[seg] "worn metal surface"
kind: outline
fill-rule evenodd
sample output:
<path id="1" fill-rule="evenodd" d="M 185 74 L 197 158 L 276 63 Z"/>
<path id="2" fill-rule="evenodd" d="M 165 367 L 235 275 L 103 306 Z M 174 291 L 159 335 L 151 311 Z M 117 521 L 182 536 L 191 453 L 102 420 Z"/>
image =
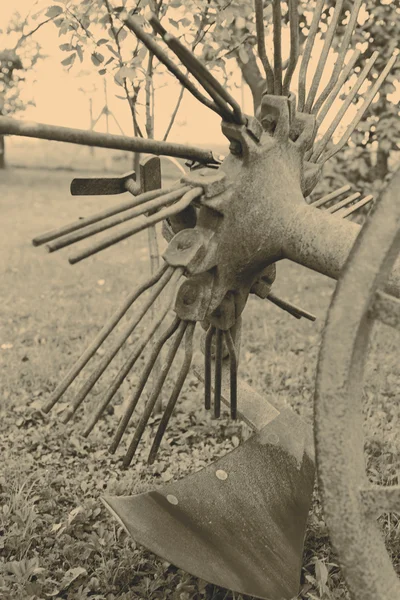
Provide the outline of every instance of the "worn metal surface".
<path id="1" fill-rule="evenodd" d="M 338 553 L 346 580 L 354 600 L 392 600 L 400 597 L 400 584 L 386 551 L 384 542 L 376 517 L 384 512 L 400 511 L 400 486 L 386 487 L 370 485 L 365 469 L 362 401 L 364 368 L 374 317 L 392 325 L 398 325 L 400 318 L 400 303 L 382 293 L 394 262 L 400 251 L 400 171 L 398 171 L 375 208 L 374 212 L 357 240 L 338 284 L 328 316 L 318 364 L 315 400 L 315 433 L 319 482 L 323 495 L 325 515 L 335 549 Z"/>
<path id="2" fill-rule="evenodd" d="M 103 501 L 136 541 L 170 562 L 195 575 L 213 583 L 238 592 L 272 600 L 289 600 L 298 594 L 306 522 L 311 501 L 314 469 L 311 429 L 290 411 L 279 412 L 271 409 L 269 423 L 245 443 L 211 465 L 194 474 L 150 492 L 130 497 L 107 497 Z M 243 407 L 241 394 L 237 403 Z"/>

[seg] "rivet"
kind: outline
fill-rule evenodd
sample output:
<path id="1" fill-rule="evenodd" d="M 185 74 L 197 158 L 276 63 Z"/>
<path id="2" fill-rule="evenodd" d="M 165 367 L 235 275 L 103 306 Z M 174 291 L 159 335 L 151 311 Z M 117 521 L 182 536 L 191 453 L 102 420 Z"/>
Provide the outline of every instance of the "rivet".
<path id="1" fill-rule="evenodd" d="M 270 443 L 274 444 L 278 444 L 279 442 L 279 436 L 275 433 L 270 433 L 267 437 L 267 441 Z"/>
<path id="2" fill-rule="evenodd" d="M 167 500 L 170 504 L 174 505 L 178 505 L 178 501 L 177 497 L 171 494 L 168 494 L 167 496 Z"/>
<path id="3" fill-rule="evenodd" d="M 228 475 L 226 471 L 222 470 L 218 469 L 220 470 L 215 471 L 217 472 L 215 473 L 217 478 L 222 481 L 226 480 L 228 477 Z"/>

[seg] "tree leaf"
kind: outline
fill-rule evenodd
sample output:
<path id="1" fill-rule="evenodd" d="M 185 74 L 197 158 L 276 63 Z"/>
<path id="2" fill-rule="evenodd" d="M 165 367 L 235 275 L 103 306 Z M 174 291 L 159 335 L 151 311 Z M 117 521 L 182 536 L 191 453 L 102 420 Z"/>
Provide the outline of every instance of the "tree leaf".
<path id="1" fill-rule="evenodd" d="M 74 62 L 76 58 L 76 53 L 72 53 L 72 54 L 62 61 L 61 60 L 61 64 L 65 66 L 72 65 Z"/>
<path id="2" fill-rule="evenodd" d="M 50 18 L 54 18 L 58 16 L 63 13 L 63 11 L 62 7 L 54 5 L 48 8 L 46 12 L 46 16 Z"/>
<path id="3" fill-rule="evenodd" d="M 98 66 L 103 63 L 104 59 L 104 56 L 101 54 L 97 52 L 93 52 L 91 56 L 92 63 L 96 66 Z"/>

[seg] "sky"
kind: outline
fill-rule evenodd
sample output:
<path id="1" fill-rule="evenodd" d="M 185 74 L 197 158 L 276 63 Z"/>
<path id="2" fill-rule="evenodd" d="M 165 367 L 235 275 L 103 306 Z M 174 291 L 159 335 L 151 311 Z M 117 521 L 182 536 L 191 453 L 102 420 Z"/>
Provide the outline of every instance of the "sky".
<path id="1" fill-rule="evenodd" d="M 28 85 L 27 93 L 34 97 L 36 106 L 28 108 L 22 118 L 35 121 L 86 129 L 90 126 L 89 105 L 91 98 L 94 115 L 99 114 L 104 104 L 104 77 L 100 77 L 93 68 L 91 74 L 86 70 L 86 76 L 78 75 L 82 68 L 74 68 L 67 73 L 60 63 L 67 56 L 57 48 L 61 42 L 55 27 L 51 24 L 43 27 L 36 36 L 48 57 L 37 65 L 35 72 L 35 82 Z M 175 125 L 171 131 L 170 140 L 196 144 L 226 143 L 226 139 L 220 131 L 220 118 L 193 98 L 186 92 Z M 164 76 L 155 83 L 161 87 L 156 95 L 156 125 L 155 138 L 161 139 L 166 128 L 180 90 L 179 84 L 170 76 Z M 109 108 L 115 116 L 123 131 L 128 135 L 132 135 L 132 125 L 127 102 L 117 99 L 115 95 L 121 93 L 121 89 L 114 82 L 112 77 L 106 78 Z M 17 10 L 24 16 L 37 3 L 32 0 L 14 0 L 10 2 L 0 0 L 0 27 L 7 23 L 12 13 Z M 252 104 L 251 95 L 246 85 L 241 89 L 241 75 L 237 67 L 234 76 L 239 88 L 229 90 L 242 106 L 243 111 L 252 114 Z M 320 45 L 316 44 L 309 67 L 309 76 L 311 76 L 318 62 Z M 334 63 L 333 54 L 329 59 L 326 70 L 327 76 L 320 82 L 323 87 Z M 290 48 L 287 32 L 283 31 L 282 48 Z M 103 116 L 95 129 L 105 131 L 105 119 Z M 111 118 L 110 129 L 112 133 L 121 133 Z M 39 0 L 38 6 L 43 7 L 52 3 L 47 0 Z M 355 111 L 354 107 L 349 113 L 348 120 L 352 117 Z M 333 107 L 331 114 L 338 108 L 340 102 Z"/>

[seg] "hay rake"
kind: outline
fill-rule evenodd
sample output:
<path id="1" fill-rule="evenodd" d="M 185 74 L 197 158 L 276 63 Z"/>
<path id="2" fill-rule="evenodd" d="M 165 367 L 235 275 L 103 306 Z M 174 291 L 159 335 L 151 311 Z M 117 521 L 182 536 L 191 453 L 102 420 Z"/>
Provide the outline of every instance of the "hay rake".
<path id="1" fill-rule="evenodd" d="M 122 464 L 129 467 L 180 346 L 184 345 L 184 358 L 153 442 L 148 461 L 153 463 L 191 365 L 196 324 L 200 322 L 205 330 L 203 371 L 195 367 L 205 386 L 204 407 L 220 417 L 221 401 L 229 403 L 232 418 L 242 417 L 256 432 L 250 440 L 206 469 L 157 491 L 133 497 L 105 499 L 107 506 L 139 542 L 181 567 L 205 579 L 243 593 L 271 599 L 290 598 L 297 594 L 305 525 L 313 488 L 314 460 L 311 430 L 290 411 L 279 412 L 237 378 L 242 313 L 251 293 L 267 299 L 297 318 L 316 319 L 313 315 L 272 293 L 277 263 L 285 258 L 336 279 L 345 272 L 332 305 L 320 359 L 315 411 L 318 470 L 325 500 L 327 518 L 353 598 L 389 600 L 399 595 L 399 584 L 379 537 L 373 516 L 381 510 L 399 510 L 399 487 L 372 489 L 364 477 L 359 405 L 353 399 L 355 381 L 361 390 L 361 371 L 372 314 L 393 325 L 399 326 L 400 262 L 397 257 L 400 221 L 394 183 L 381 201 L 365 231 L 346 218 L 373 200 L 344 186 L 310 203 L 305 202 L 320 180 L 324 163 L 344 147 L 398 58 L 396 53 L 367 89 L 362 104 L 336 144 L 329 143 L 371 71 L 378 54 L 372 53 L 325 133 L 319 136 L 320 126 L 352 73 L 361 52 L 355 48 L 345 64 L 362 0 L 354 1 L 334 66 L 326 86 L 320 91 L 322 77 L 345 1 L 337 0 L 328 26 L 318 66 L 307 91 L 307 74 L 325 0 L 318 0 L 299 68 L 298 102 L 291 87 L 299 56 L 298 10 L 296 0 L 289 0 L 290 56 L 284 69 L 281 46 L 282 8 L 280 0 L 273 0 L 273 63 L 268 58 L 264 41 L 263 0 L 255 0 L 258 54 L 265 73 L 265 88 L 256 117 L 245 115 L 231 95 L 180 41 L 169 34 L 155 17 L 150 18 L 153 37 L 131 16 L 124 23 L 197 100 L 218 114 L 231 151 L 224 160 L 201 148 L 29 123 L 0 117 L 0 133 L 33 137 L 190 159 L 192 170 L 167 189 L 160 189 L 160 161 L 156 156 L 142 160 L 140 173 L 94 180 L 74 180 L 70 189 L 74 194 L 129 193 L 134 197 L 103 211 L 36 237 L 32 242 L 54 252 L 111 229 L 111 234 L 69 255 L 73 265 L 161 221 L 168 244 L 162 269 L 128 296 L 51 395 L 43 409 L 46 413 L 56 404 L 133 305 L 133 314 L 76 394 L 61 418 L 67 424 L 159 296 L 163 303 L 157 318 L 138 340 L 128 358 L 102 396 L 83 432 L 88 436 L 149 343 L 152 348 L 109 448 L 115 453 L 128 426 L 163 347 L 169 345 L 167 353 L 131 439 Z M 357 310 L 343 311 L 346 299 L 358 297 Z M 338 331 L 345 334 L 348 349 L 342 353 Z M 353 460 L 352 426 L 358 427 Z M 135 304 L 145 293 L 148 297 L 135 311 Z M 376 251 L 373 257 L 365 251 L 369 243 Z M 171 55 L 178 59 L 188 73 L 176 65 Z M 155 40 L 159 34 L 168 52 Z"/>

